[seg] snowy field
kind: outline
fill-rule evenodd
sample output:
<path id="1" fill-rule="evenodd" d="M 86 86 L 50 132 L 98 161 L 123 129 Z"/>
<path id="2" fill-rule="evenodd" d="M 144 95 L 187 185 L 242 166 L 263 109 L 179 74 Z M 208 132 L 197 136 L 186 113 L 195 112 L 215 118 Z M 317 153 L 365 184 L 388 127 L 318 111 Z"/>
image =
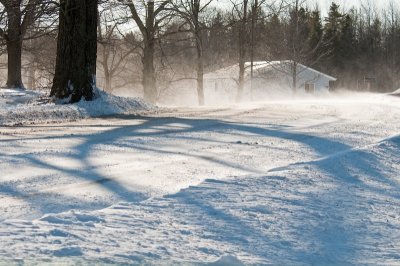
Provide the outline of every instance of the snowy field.
<path id="1" fill-rule="evenodd" d="M 1 112 L 2 125 L 27 124 L 23 126 L 0 126 L 0 264 L 82 264 L 229 265 L 400 265 L 400 97 L 361 94 L 338 98 L 260 103 L 248 106 L 217 108 L 180 109 L 136 116 L 129 114 L 112 118 L 88 118 L 72 122 L 59 119 L 57 124 L 29 124 L 40 120 L 20 118 L 17 124 L 8 119 L 8 115 L 16 113 L 15 109 Z"/>

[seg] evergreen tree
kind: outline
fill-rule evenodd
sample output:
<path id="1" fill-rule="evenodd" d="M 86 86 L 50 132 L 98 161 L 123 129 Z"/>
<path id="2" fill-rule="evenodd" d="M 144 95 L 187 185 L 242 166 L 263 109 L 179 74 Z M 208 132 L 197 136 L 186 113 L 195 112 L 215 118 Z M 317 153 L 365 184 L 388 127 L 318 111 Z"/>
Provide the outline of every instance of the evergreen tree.
<path id="1" fill-rule="evenodd" d="M 315 61 L 317 65 L 320 58 L 324 55 L 323 34 L 323 28 L 321 16 L 319 10 L 315 10 L 310 14 L 309 21 L 309 27 L 310 29 L 307 42 L 308 42 L 309 50 L 311 54 L 310 56 L 311 60 Z"/>
<path id="2" fill-rule="evenodd" d="M 285 60 L 286 52 L 283 48 L 287 47 L 285 35 L 285 27 L 284 22 L 282 22 L 280 18 L 277 14 L 273 14 L 269 20 L 266 24 L 266 30 L 262 32 L 264 33 L 263 39 L 265 39 L 265 43 L 268 48 L 266 55 L 267 59 L 272 60 Z"/>
<path id="3" fill-rule="evenodd" d="M 357 63 L 358 51 L 355 49 L 357 48 L 356 31 L 355 24 L 353 18 L 350 14 L 346 14 L 343 18 L 341 29 L 340 37 L 340 42 L 336 51 L 337 54 L 336 57 L 338 60 L 336 67 L 342 70 L 339 76 L 341 80 L 341 85 L 355 83 L 357 78 L 357 71 L 358 67 Z"/>
<path id="4" fill-rule="evenodd" d="M 355 31 L 355 27 L 353 19 L 351 15 L 350 14 L 346 14 L 343 19 L 341 29 L 340 37 L 340 41 L 338 49 L 337 48 L 338 56 L 343 61 L 348 61 L 354 59 L 356 55 L 355 47 L 356 47 Z"/>
<path id="5" fill-rule="evenodd" d="M 341 33 L 343 22 L 343 15 L 339 11 L 339 5 L 333 2 L 330 7 L 330 12 L 329 10 L 328 16 L 325 20 L 324 31 L 324 42 L 326 46 L 329 56 L 328 60 L 326 60 L 326 64 L 328 64 L 328 68 L 332 74 L 337 75 L 340 68 L 341 62 L 339 54 L 341 38 Z"/>
<path id="6" fill-rule="evenodd" d="M 375 18 L 372 25 L 371 26 L 369 32 L 369 46 L 370 48 L 369 55 L 374 62 L 377 62 L 381 54 L 382 35 L 381 28 L 382 30 L 381 22 L 379 18 Z"/>

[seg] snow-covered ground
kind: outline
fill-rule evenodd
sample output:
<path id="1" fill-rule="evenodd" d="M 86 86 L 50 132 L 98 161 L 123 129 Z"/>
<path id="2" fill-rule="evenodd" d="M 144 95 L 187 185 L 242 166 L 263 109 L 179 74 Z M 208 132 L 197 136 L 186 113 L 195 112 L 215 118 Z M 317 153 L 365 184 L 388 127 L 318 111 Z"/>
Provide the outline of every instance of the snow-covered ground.
<path id="1" fill-rule="evenodd" d="M 184 109 L 137 117 L 128 115 L 116 118 L 103 118 L 53 124 L 28 125 L 21 127 L 0 127 L 0 259 L 3 263 L 92 264 L 139 264 L 200 265 L 216 262 L 212 265 L 353 265 L 400 265 L 400 98 L 388 96 L 360 94 L 341 98 L 272 102 L 239 107 Z"/>
<path id="2" fill-rule="evenodd" d="M 158 111 L 156 108 L 146 103 L 140 99 L 136 98 L 117 97 L 100 90 L 96 90 L 94 101 L 88 102 L 82 101 L 78 103 L 71 105 L 56 104 L 44 93 L 27 90 L 11 89 L 0 89 L 0 126 L 6 126 L 43 123 L 51 123 L 67 121 L 72 121 L 92 117 L 97 117 L 124 114 L 141 114 Z"/>

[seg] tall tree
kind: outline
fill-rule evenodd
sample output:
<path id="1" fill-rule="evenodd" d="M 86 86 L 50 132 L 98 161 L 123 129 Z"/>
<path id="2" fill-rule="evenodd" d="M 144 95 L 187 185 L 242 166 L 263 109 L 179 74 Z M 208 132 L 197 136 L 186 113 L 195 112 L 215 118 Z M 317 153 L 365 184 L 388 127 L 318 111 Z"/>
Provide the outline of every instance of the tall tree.
<path id="1" fill-rule="evenodd" d="M 265 41 L 266 49 L 265 53 L 267 59 L 272 60 L 280 60 L 278 61 L 286 60 L 286 52 L 287 42 L 285 29 L 286 25 L 284 20 L 277 15 L 279 14 L 273 14 L 266 22 L 265 30 L 261 33 L 266 36 L 262 36 Z"/>
<path id="2" fill-rule="evenodd" d="M 252 4 L 251 13 L 251 50 L 250 54 L 251 62 L 251 100 L 253 100 L 253 87 L 254 69 L 255 49 L 256 35 L 256 24 L 258 19 L 259 13 L 259 8 L 260 8 L 258 0 L 254 0 Z"/>
<path id="3" fill-rule="evenodd" d="M 243 98 L 244 89 L 245 81 L 245 67 L 247 52 L 247 48 L 249 36 L 248 32 L 249 6 L 250 5 L 249 0 L 244 0 L 234 4 L 234 15 L 237 19 L 238 31 L 238 50 L 239 48 L 238 54 L 239 70 L 238 89 L 236 99 L 237 101 L 241 101 Z"/>
<path id="4" fill-rule="evenodd" d="M 238 50 L 233 47 L 237 44 L 235 43 L 236 38 L 232 39 L 232 27 L 228 27 L 228 19 L 230 14 L 224 11 L 220 10 L 216 10 L 215 14 L 211 18 L 207 25 L 206 34 L 202 35 L 206 37 L 206 39 L 203 46 L 205 61 L 210 65 L 212 69 L 220 68 L 233 63 L 236 62 L 235 58 L 231 55 Z"/>
<path id="5" fill-rule="evenodd" d="M 29 26 L 34 22 L 36 10 L 41 1 L 37 0 L 30 0 L 26 2 L 19 0 L 0 0 L 0 9 L 5 15 L 5 21 L 1 24 L 5 26 L 5 28 L 0 26 L 0 35 L 6 42 L 8 57 L 8 66 L 7 87 L 12 88 L 24 88 L 21 72 L 22 64 L 22 48 L 24 37 Z"/>
<path id="6" fill-rule="evenodd" d="M 340 57 L 339 59 L 340 51 L 339 53 L 341 39 L 341 35 L 343 23 L 343 14 L 339 10 L 339 5 L 333 2 L 330 7 L 328 15 L 325 19 L 324 32 L 324 38 L 327 45 L 327 49 L 330 53 L 326 64 L 330 66 L 329 72 L 336 75 L 338 74 L 338 69 L 340 69 Z"/>
<path id="7" fill-rule="evenodd" d="M 395 88 L 400 86 L 398 77 L 400 76 L 400 48 L 400 33 L 399 12 L 396 5 L 394 1 L 389 4 L 387 12 L 384 16 L 386 23 L 385 27 L 386 29 L 384 39 L 385 63 L 388 67 L 387 72 L 387 78 L 384 80 L 388 81 L 388 86 L 391 88 Z"/>
<path id="8" fill-rule="evenodd" d="M 324 53 L 323 48 L 321 42 L 323 39 L 323 27 L 320 12 L 319 10 L 313 10 L 309 18 L 309 24 L 310 30 L 307 42 L 308 42 L 309 49 L 310 51 L 315 50 L 312 56 L 312 58 L 313 58 L 318 61 L 318 59 L 321 53 Z"/>
<path id="9" fill-rule="evenodd" d="M 159 17 L 160 14 L 171 1 L 172 0 L 164 0 L 156 7 L 154 0 L 147 0 L 144 5 L 146 14 L 143 20 L 139 14 L 137 4 L 135 4 L 133 0 L 127 0 L 127 4 L 131 12 L 132 18 L 136 23 L 142 35 L 143 41 L 143 55 L 142 59 L 143 65 L 143 74 L 142 81 L 144 92 L 144 99 L 151 103 L 156 103 L 158 94 L 157 91 L 154 61 L 156 42 L 156 35 L 160 25 L 165 17 Z"/>
<path id="10" fill-rule="evenodd" d="M 306 58 L 308 58 L 310 49 L 308 41 L 309 36 L 311 31 L 310 26 L 310 11 L 302 6 L 304 1 L 295 0 L 289 12 L 290 17 L 289 24 L 289 34 L 288 39 L 289 49 L 290 69 L 292 80 L 292 88 L 295 93 L 298 88 L 298 82 L 299 68 L 298 64 L 301 63 L 305 64 Z"/>
<path id="11" fill-rule="evenodd" d="M 341 83 L 345 80 L 348 82 L 356 74 L 355 70 L 357 67 L 356 63 L 357 61 L 357 52 L 355 48 L 357 46 L 355 25 L 354 24 L 353 17 L 349 14 L 345 14 L 343 18 L 341 25 L 340 41 L 337 48 L 335 48 L 336 57 L 339 61 L 335 67 L 339 69 L 344 70 L 343 73 L 340 73 Z"/>
<path id="12" fill-rule="evenodd" d="M 97 40 L 97 30 L 98 14 L 97 10 L 98 4 L 98 0 L 60 0 L 59 23 L 59 29 L 57 55 L 55 74 L 53 84 L 51 91 L 51 96 L 63 99 L 68 98 L 69 103 L 78 102 L 83 98 L 88 101 L 93 99 L 94 93 L 96 74 Z"/>
<path id="13" fill-rule="evenodd" d="M 187 1 L 179 0 L 174 2 L 174 10 L 179 16 L 183 18 L 186 23 L 189 27 L 194 39 L 196 50 L 196 56 L 197 88 L 198 97 L 199 105 L 204 105 L 205 102 L 204 97 L 204 69 L 203 46 L 203 37 L 204 23 L 201 19 L 201 15 L 211 3 L 214 0 L 208 0 L 204 3 L 200 0 L 193 0 Z"/>

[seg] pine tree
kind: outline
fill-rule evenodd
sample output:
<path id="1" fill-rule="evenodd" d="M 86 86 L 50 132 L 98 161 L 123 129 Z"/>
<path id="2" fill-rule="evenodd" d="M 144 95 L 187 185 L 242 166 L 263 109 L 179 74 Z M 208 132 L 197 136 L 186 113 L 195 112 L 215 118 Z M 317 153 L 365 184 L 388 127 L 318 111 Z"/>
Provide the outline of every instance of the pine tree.
<path id="1" fill-rule="evenodd" d="M 343 18 L 340 36 L 341 36 L 339 45 L 336 50 L 338 61 L 336 67 L 342 70 L 340 74 L 341 81 L 342 85 L 355 83 L 354 79 L 357 78 L 358 60 L 357 42 L 356 37 L 356 32 L 355 23 L 353 18 L 350 14 L 346 14 Z"/>
<path id="2" fill-rule="evenodd" d="M 264 31 L 265 35 L 263 38 L 268 48 L 267 55 L 267 59 L 272 60 L 286 60 L 285 56 L 286 50 L 282 49 L 287 47 L 285 35 L 285 26 L 278 15 L 279 14 L 273 14 L 269 20 L 266 24 L 266 30 Z"/>
<path id="3" fill-rule="evenodd" d="M 340 51 L 339 53 L 341 38 L 341 32 L 343 19 L 343 15 L 339 11 L 339 7 L 336 3 L 332 3 L 328 16 L 325 20 L 324 31 L 324 42 L 328 51 L 330 55 L 327 61 L 329 71 L 332 74 L 337 75 L 340 67 L 341 61 L 339 57 Z"/>
<path id="4" fill-rule="evenodd" d="M 316 60 L 321 53 L 323 48 L 322 42 L 323 38 L 323 27 L 320 13 L 318 10 L 314 10 L 316 11 L 311 12 L 309 19 L 309 29 L 310 27 L 308 38 L 308 42 L 309 50 L 313 52 L 312 58 L 313 56 Z"/>

